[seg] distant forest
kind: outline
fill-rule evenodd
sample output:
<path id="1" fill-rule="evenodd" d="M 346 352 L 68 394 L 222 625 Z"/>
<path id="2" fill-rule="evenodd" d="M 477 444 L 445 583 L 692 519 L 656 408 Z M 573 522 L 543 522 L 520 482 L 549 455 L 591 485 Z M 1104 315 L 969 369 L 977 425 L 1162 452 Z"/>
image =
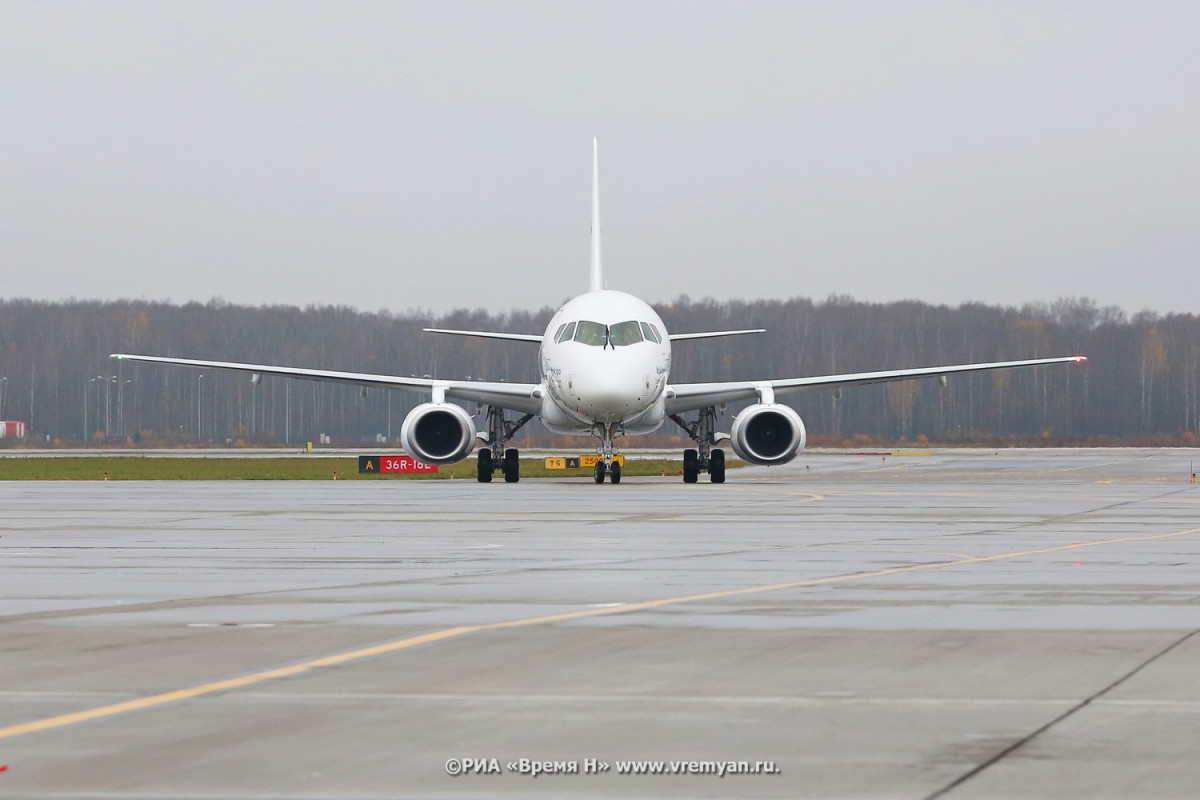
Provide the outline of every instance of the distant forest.
<path id="1" fill-rule="evenodd" d="M 803 416 L 813 444 L 850 445 L 878 442 L 1002 443 L 1077 443 L 1128 442 L 1200 445 L 1200 321 L 1193 315 L 1127 314 L 1080 298 L 1009 308 L 975 304 L 936 306 L 914 301 L 874 304 L 843 297 L 723 302 L 682 298 L 656 307 L 672 332 L 763 327 L 767 334 L 675 344 L 672 381 L 681 382 L 787 377 L 1083 354 L 1089 363 L 949 378 L 946 387 L 932 379 L 845 389 L 841 394 L 817 388 L 785 398 Z M 462 310 L 445 315 L 370 313 L 344 307 L 246 307 L 217 301 L 180 305 L 152 302 L 45 302 L 0 299 L 0 419 L 26 421 L 30 437 L 43 443 L 174 445 L 201 442 L 260 444 L 318 442 L 323 434 L 339 444 L 395 440 L 406 412 L 424 398 L 411 392 L 350 387 L 271 377 L 254 386 L 245 374 L 111 361 L 109 353 L 124 352 L 404 375 L 516 381 L 536 381 L 536 345 L 423 334 L 425 325 L 541 334 L 554 309 L 504 314 Z M 532 425 L 515 443 L 591 446 L 578 439 L 556 439 Z M 647 444 L 673 443 L 682 432 L 670 421 Z"/>

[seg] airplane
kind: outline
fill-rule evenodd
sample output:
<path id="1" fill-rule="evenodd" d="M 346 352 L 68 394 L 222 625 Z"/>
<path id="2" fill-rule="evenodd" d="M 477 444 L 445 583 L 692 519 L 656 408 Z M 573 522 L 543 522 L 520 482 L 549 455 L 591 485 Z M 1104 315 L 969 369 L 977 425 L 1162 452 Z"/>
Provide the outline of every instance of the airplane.
<path id="1" fill-rule="evenodd" d="M 607 288 L 602 265 L 599 204 L 598 143 L 593 140 L 589 289 L 558 309 L 542 335 L 425 328 L 432 333 L 538 344 L 539 382 L 515 383 L 421 378 L 131 354 L 112 354 L 112 359 L 249 373 L 256 384 L 266 375 L 358 385 L 429 392 L 429 400 L 412 409 L 401 424 L 400 446 L 419 462 L 437 465 L 455 463 L 469 457 L 477 439 L 485 445 L 477 451 L 478 482 L 489 483 L 497 471 L 511 484 L 520 481 L 519 450 L 507 446 L 515 433 L 536 416 L 553 433 L 591 436 L 599 440 L 594 483 L 621 483 L 617 438 L 654 432 L 669 419 L 677 423 L 696 444 L 683 453 L 683 482 L 696 484 L 703 471 L 715 485 L 726 482 L 725 451 L 716 445 L 728 441 L 737 457 L 758 466 L 789 463 L 806 445 L 807 431 L 796 410 L 777 401 L 777 397 L 813 387 L 835 388 L 923 378 L 945 380 L 947 375 L 1087 361 L 1084 355 L 807 377 L 699 383 L 671 383 L 670 374 L 673 342 L 765 332 L 761 329 L 671 334 L 652 306 L 635 296 Z M 752 402 L 733 417 L 728 434 L 716 428 L 729 403 Z M 477 404 L 475 416 L 451 400 Z M 477 428 L 475 417 L 482 417 L 482 429 Z"/>

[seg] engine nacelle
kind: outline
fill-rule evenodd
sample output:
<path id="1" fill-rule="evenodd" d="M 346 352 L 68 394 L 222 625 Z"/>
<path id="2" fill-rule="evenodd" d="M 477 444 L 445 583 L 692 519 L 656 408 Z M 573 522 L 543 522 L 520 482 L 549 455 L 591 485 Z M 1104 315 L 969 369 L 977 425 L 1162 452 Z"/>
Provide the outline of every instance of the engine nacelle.
<path id="1" fill-rule="evenodd" d="M 730 434 L 733 450 L 742 460 L 761 465 L 780 465 L 791 461 L 806 444 L 806 429 L 799 415 L 790 407 L 774 403 L 760 403 L 748 407 L 735 417 Z"/>
<path id="2" fill-rule="evenodd" d="M 475 426 L 471 416 L 460 406 L 450 403 L 431 403 L 418 404 L 404 419 L 400 433 L 400 445 L 411 456 L 422 463 L 438 465 L 459 462 L 470 453 L 477 437 Z"/>

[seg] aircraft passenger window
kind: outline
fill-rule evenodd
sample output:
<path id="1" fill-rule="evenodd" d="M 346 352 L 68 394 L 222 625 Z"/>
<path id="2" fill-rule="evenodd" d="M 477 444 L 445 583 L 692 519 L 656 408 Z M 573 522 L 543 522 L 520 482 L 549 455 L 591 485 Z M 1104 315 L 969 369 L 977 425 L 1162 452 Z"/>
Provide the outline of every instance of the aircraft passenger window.
<path id="1" fill-rule="evenodd" d="M 605 325 L 596 322 L 588 321 L 580 321 L 576 330 L 574 340 L 579 343 L 591 346 L 606 346 L 607 342 L 607 329 Z"/>
<path id="2" fill-rule="evenodd" d="M 634 321 L 625 321 L 611 326 L 610 331 L 610 340 L 613 346 L 626 346 L 636 344 L 644 340 L 638 322 Z"/>
<path id="3" fill-rule="evenodd" d="M 555 341 L 558 343 L 568 341 L 574 336 L 576 323 L 573 322 L 562 325 L 556 335 Z"/>
<path id="4" fill-rule="evenodd" d="M 640 325 L 644 336 L 646 340 L 656 343 L 661 343 L 661 338 L 656 329 L 650 324 L 645 322 L 641 322 Z"/>

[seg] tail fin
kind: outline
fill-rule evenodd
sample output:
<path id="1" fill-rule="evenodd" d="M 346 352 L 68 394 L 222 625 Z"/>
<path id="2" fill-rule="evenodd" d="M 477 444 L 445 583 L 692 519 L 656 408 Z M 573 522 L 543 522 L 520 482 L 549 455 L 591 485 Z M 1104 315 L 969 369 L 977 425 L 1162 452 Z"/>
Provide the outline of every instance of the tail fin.
<path id="1" fill-rule="evenodd" d="M 599 291 L 606 288 L 603 273 L 601 253 L 598 174 L 598 141 L 594 137 L 593 144 L 593 175 L 592 200 L 591 247 L 589 291 Z"/>

